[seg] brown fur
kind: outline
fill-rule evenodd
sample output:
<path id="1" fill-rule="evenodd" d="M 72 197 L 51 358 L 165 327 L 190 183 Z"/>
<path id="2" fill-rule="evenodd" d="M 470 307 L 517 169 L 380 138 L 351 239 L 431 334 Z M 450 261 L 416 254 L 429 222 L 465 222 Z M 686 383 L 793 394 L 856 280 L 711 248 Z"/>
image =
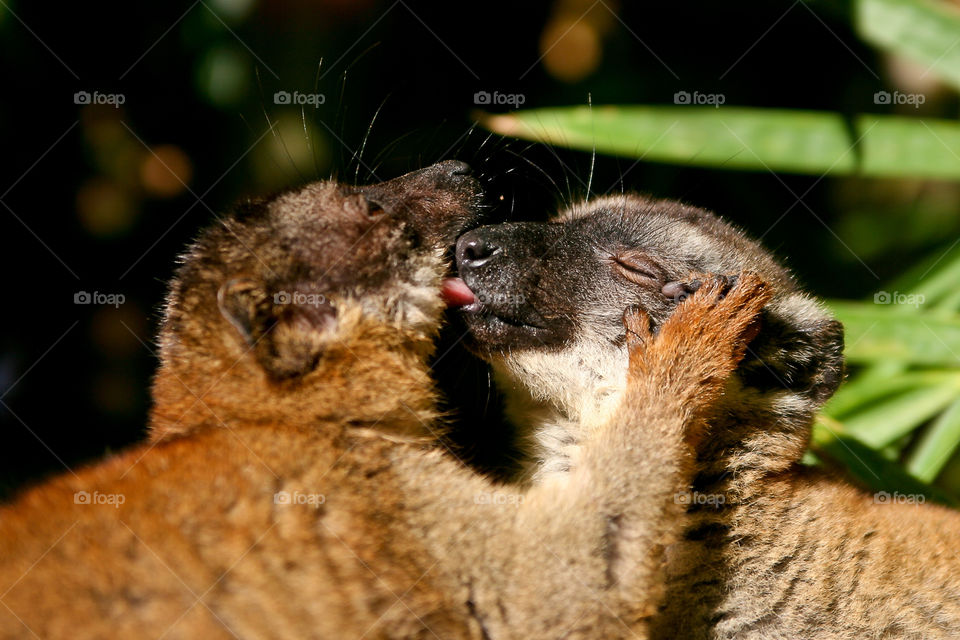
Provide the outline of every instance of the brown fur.
<path id="1" fill-rule="evenodd" d="M 763 326 L 711 415 L 698 451 L 697 467 L 681 541 L 667 549 L 666 596 L 651 633 L 656 638 L 755 638 L 792 640 L 798 638 L 960 638 L 960 555 L 955 549 L 960 530 L 960 513 L 936 505 L 887 503 L 827 472 L 801 465 L 814 416 L 842 379 L 842 327 L 818 304 L 798 288 L 790 274 L 760 245 L 709 212 L 676 203 L 627 194 L 585 202 L 559 215 L 554 224 L 516 223 L 477 228 L 461 238 L 458 262 L 461 276 L 480 298 L 524 300 L 524 308 L 479 307 L 468 311 L 479 352 L 487 357 L 508 394 L 508 410 L 528 436 L 522 445 L 532 456 L 527 476 L 542 481 L 576 466 L 577 449 L 625 385 L 618 376 L 627 355 L 617 339 L 616 314 L 633 305 L 644 309 L 656 323 L 676 320 L 676 296 L 695 288 L 688 270 L 732 274 L 747 269 L 756 271 L 777 290 L 763 312 Z M 488 319 L 498 313 L 514 320 L 506 329 Z M 669 463 L 672 451 L 655 451 L 653 463 Z M 662 371 L 658 378 L 665 383 L 683 371 Z M 529 317 L 536 329 L 514 328 Z"/>
<path id="2" fill-rule="evenodd" d="M 630 386 L 615 417 L 584 442 L 582 463 L 565 480 L 511 495 L 517 504 L 496 504 L 506 490 L 466 469 L 441 446 L 434 388 L 425 364 L 439 320 L 443 250 L 472 212 L 477 189 L 457 164 L 445 163 L 386 184 L 359 189 L 326 182 L 266 200 L 204 235 L 189 251 L 173 285 L 161 337 L 161 366 L 154 385 L 153 442 L 28 491 L 0 511 L 0 637 L 327 638 L 612 638 L 644 633 L 657 590 L 661 549 L 679 515 L 673 494 L 687 483 L 686 430 L 697 426 L 744 352 L 754 319 L 768 296 L 760 279 L 748 278 L 721 300 L 722 282 L 710 282 L 652 337 L 638 318 L 627 317 L 631 330 Z M 276 296 L 296 289 L 325 297 L 323 303 L 278 303 Z M 124 498 L 121 505 L 77 503 L 77 492 Z M 278 495 L 314 497 L 312 503 L 285 503 Z M 651 464 L 655 453 L 669 452 L 667 464 Z"/>

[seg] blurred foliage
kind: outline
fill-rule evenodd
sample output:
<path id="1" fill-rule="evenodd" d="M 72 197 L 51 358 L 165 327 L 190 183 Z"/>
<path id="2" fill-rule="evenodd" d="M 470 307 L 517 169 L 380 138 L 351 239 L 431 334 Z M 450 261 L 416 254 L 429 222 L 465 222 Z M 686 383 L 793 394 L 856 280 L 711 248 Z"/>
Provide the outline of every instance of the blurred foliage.
<path id="1" fill-rule="evenodd" d="M 944 231 L 936 222 L 945 215 L 956 230 L 956 200 L 952 197 L 923 198 L 919 192 L 932 188 L 918 179 L 960 180 L 960 120 L 918 116 L 918 108 L 946 87 L 960 88 L 960 13 L 955 5 L 917 0 L 855 0 L 848 16 L 861 39 L 891 55 L 891 70 L 907 87 L 893 86 L 874 94 L 874 105 L 911 109 L 915 113 L 898 115 L 731 107 L 722 93 L 677 91 L 673 105 L 594 105 L 523 110 L 502 114 L 479 113 L 475 116 L 489 131 L 561 147 L 643 160 L 720 169 L 888 179 L 911 192 L 911 197 L 878 202 L 866 210 L 854 206 L 840 222 L 849 237 L 865 237 L 863 255 L 874 255 L 893 245 L 913 241 L 920 247 Z M 947 504 L 960 505 L 960 344 L 960 251 L 955 240 L 874 293 L 870 301 L 834 300 L 829 305 L 845 326 L 848 378 L 816 421 L 807 463 L 837 464 L 874 490 L 923 495 Z M 876 221 L 886 209 L 903 222 L 883 228 Z M 956 193 L 955 186 L 947 184 L 939 195 Z M 857 245 L 850 252 L 860 259 Z"/>
<path id="2" fill-rule="evenodd" d="M 512 114 L 480 117 L 486 126 L 497 133 L 578 149 L 657 161 L 729 169 L 765 170 L 820 175 L 853 174 L 868 177 L 960 178 L 960 156 L 953 149 L 960 149 L 960 122 L 864 114 L 849 118 L 837 113 L 715 107 L 604 106 L 543 109 L 517 112 Z M 692 93 L 678 94 L 678 100 L 692 100 Z"/>
<path id="3" fill-rule="evenodd" d="M 960 444 L 960 292 L 960 251 L 953 247 L 945 254 L 939 253 L 931 264 L 929 260 L 911 270 L 888 290 L 877 292 L 871 302 L 834 301 L 830 305 L 846 329 L 846 358 L 853 371 L 847 381 L 827 405 L 815 428 L 814 449 L 834 458 L 865 467 L 857 474 L 872 487 L 908 493 L 903 476 L 891 476 L 889 461 L 899 462 L 910 477 L 925 483 L 935 482 L 949 464 L 958 465 L 954 456 Z M 853 453 L 852 441 L 869 448 L 872 463 L 849 459 Z M 956 503 L 957 485 L 948 481 L 949 502 Z"/>
<path id="4" fill-rule="evenodd" d="M 474 5 L 378 0 L 211 0 L 200 3 L 45 3 L 0 1 L 0 65 L 5 85 L 0 104 L 0 134 L 9 168 L 0 192 L 5 296 L 12 308 L 0 337 L 0 497 L 29 481 L 138 442 L 144 437 L 159 308 L 178 253 L 197 232 L 238 199 L 333 175 L 355 182 L 387 178 L 443 158 L 460 157 L 496 179 L 505 204 L 500 219 L 542 219 L 592 186 L 595 193 L 630 188 L 704 205 L 729 217 L 784 257 L 813 290 L 829 296 L 848 329 L 849 382 L 829 406 L 815 432 L 810 459 L 838 463 L 868 484 L 893 489 L 936 483 L 947 501 L 960 494 L 957 295 L 960 253 L 949 249 L 960 233 L 960 138 L 957 121 L 960 54 L 957 4 L 941 0 L 751 0 L 733 5 L 697 0 L 681 4 L 580 0 L 492 1 Z M 437 377 L 451 401 L 465 458 L 492 469 L 502 457 L 505 426 L 488 370 L 457 346 L 463 332 L 450 325 L 438 352 Z M 473 109 L 501 111 L 484 122 L 512 136 L 561 118 L 550 147 L 500 139 L 470 128 Z M 119 307 L 71 304 L 77 291 L 123 293 L 127 301 Z M 509 103 L 479 104 L 481 94 L 513 96 L 528 111 L 508 112 Z M 104 104 L 76 102 L 82 92 L 115 99 Z M 717 97 L 718 107 L 694 104 L 703 95 Z M 873 304 L 875 294 L 886 292 L 892 304 Z M 669 103 L 687 93 L 689 104 Z"/>

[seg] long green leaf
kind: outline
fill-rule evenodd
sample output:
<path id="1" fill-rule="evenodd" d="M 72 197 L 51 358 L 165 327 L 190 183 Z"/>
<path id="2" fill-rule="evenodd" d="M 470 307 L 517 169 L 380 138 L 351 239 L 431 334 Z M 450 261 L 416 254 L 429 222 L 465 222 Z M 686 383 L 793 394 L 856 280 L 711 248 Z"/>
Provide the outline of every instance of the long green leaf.
<path id="1" fill-rule="evenodd" d="M 954 451 L 960 443 L 960 400 L 957 400 L 933 422 L 920 439 L 916 447 L 908 459 L 906 467 L 911 474 L 924 481 L 930 482 L 935 479 Z"/>
<path id="2" fill-rule="evenodd" d="M 957 285 L 960 281 L 960 255 L 956 256 L 951 256 L 951 260 L 945 259 L 939 263 L 934 264 L 931 268 L 932 273 L 927 276 L 913 288 L 912 292 L 924 296 L 924 304 L 938 305 L 946 300 L 946 307 L 952 304 L 951 299 L 956 295 L 958 290 Z"/>
<path id="3" fill-rule="evenodd" d="M 837 420 L 842 420 L 864 407 L 913 389 L 939 385 L 952 380 L 960 389 L 960 371 L 944 370 L 931 370 L 916 372 L 904 372 L 889 376 L 871 375 L 872 370 L 860 374 L 842 386 L 823 409 L 825 414 Z"/>
<path id="4" fill-rule="evenodd" d="M 921 293 L 926 296 L 928 303 L 938 304 L 941 298 L 957 290 L 956 283 L 960 281 L 960 244 L 956 244 L 945 251 L 941 248 L 935 251 L 925 258 L 907 269 L 888 286 L 888 291 L 900 291 L 912 293 Z"/>
<path id="5" fill-rule="evenodd" d="M 877 304 L 841 301 L 832 301 L 829 305 L 845 328 L 846 356 L 847 360 L 854 363 L 870 363 L 887 360 L 893 360 L 926 365 L 960 367 L 960 315 L 952 314 L 903 313 L 897 309 L 898 304 Z"/>
<path id="6" fill-rule="evenodd" d="M 918 62 L 926 69 L 956 88 L 960 88 L 960 49 L 956 46 L 960 35 L 960 13 L 946 2 L 930 2 L 923 0 L 856 0 L 855 5 L 855 25 L 860 36 L 868 42 L 886 50 L 901 54 Z"/>
<path id="7" fill-rule="evenodd" d="M 918 388 L 898 395 L 885 401 L 877 403 L 843 421 L 845 432 L 856 437 L 869 446 L 879 449 L 887 446 L 909 433 L 934 416 L 960 397 L 960 384 L 953 380 L 938 385 Z"/>
<path id="8" fill-rule="evenodd" d="M 814 427 L 811 447 L 818 458 L 832 460 L 838 463 L 859 482 L 875 491 L 898 492 L 902 494 L 920 494 L 931 500 L 955 506 L 956 502 L 951 496 L 936 488 L 911 476 L 898 464 L 885 459 L 876 451 L 870 448 L 855 438 L 843 433 L 840 425 L 818 422 Z"/>
<path id="9" fill-rule="evenodd" d="M 662 162 L 730 169 L 765 170 L 812 174 L 858 174 L 868 176 L 912 176 L 934 178 L 960 178 L 960 122 L 865 114 L 846 121 L 841 113 L 728 107 L 664 106 L 579 106 L 520 111 L 501 115 L 479 114 L 483 126 L 502 134 L 571 148 Z"/>

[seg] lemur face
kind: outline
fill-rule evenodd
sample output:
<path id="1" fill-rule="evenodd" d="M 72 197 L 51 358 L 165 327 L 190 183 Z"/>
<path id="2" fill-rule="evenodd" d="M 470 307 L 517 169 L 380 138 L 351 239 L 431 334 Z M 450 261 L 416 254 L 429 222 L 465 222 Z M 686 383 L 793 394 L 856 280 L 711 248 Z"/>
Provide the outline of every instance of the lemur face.
<path id="1" fill-rule="evenodd" d="M 333 181 L 313 183 L 264 200 L 250 201 L 202 235 L 185 254 L 168 302 L 168 319 L 165 333 L 170 340 L 189 339 L 191 333 L 210 332 L 232 336 L 250 348 L 270 376 L 279 380 L 303 375 L 312 369 L 322 348 L 323 336 L 336 326 L 344 307 L 361 308 L 361 314 L 402 330 L 425 334 L 437 330 L 442 309 L 441 282 L 447 268 L 446 257 L 458 234 L 476 222 L 480 208 L 481 189 L 465 163 L 446 161 L 383 183 L 367 186 L 348 186 Z M 236 331 L 219 331 L 228 322 Z"/>
<path id="2" fill-rule="evenodd" d="M 778 387 L 828 397 L 839 382 L 842 365 L 842 329 L 814 302 L 799 292 L 790 274 L 759 245 L 710 212 L 668 201 L 653 201 L 632 194 L 599 199 L 573 207 L 546 223 L 511 223 L 480 227 L 461 236 L 457 244 L 457 266 L 463 282 L 476 298 L 461 309 L 472 336 L 472 350 L 519 379 L 534 376 L 542 387 L 547 379 L 553 380 L 553 395 L 565 395 L 564 382 L 582 386 L 585 377 L 610 378 L 624 357 L 622 317 L 626 308 L 637 305 L 650 315 L 654 328 L 663 322 L 686 294 L 698 285 L 687 280 L 692 271 L 733 275 L 745 270 L 757 272 L 775 288 L 776 296 L 765 311 L 765 326 L 740 370 L 744 383 L 773 388 Z"/>

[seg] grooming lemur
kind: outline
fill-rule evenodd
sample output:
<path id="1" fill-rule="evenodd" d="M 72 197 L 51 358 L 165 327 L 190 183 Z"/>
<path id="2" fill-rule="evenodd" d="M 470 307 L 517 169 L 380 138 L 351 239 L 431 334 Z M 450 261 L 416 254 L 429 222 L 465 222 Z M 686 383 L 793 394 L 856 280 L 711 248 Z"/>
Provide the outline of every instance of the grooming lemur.
<path id="1" fill-rule="evenodd" d="M 843 373 L 843 329 L 818 302 L 798 289 L 792 276 L 766 250 L 712 213 L 682 204 L 627 194 L 600 198 L 573 206 L 546 223 L 508 223 L 477 228 L 459 238 L 457 249 L 463 315 L 472 333 L 472 349 L 491 363 L 498 386 L 506 393 L 506 412 L 525 437 L 519 446 L 529 460 L 521 480 L 535 485 L 578 468 L 581 443 L 616 410 L 624 389 L 626 353 L 618 323 L 624 309 L 635 305 L 647 312 L 656 327 L 669 320 L 679 301 L 699 285 L 687 276 L 692 271 L 734 274 L 747 269 L 760 274 L 776 292 L 762 313 L 762 328 L 712 414 L 704 438 L 697 445 L 697 475 L 689 491 L 676 497 L 688 507 L 683 540 L 668 549 L 667 596 L 653 626 L 655 638 L 924 638 L 960 636 L 960 560 L 955 549 L 960 533 L 960 513 L 934 505 L 875 504 L 872 496 L 823 471 L 799 464 L 809 439 L 813 416 L 840 384 Z M 669 464 L 670 452 L 657 452 L 658 461 Z M 679 369 L 661 380 L 669 385 Z"/>
<path id="2" fill-rule="evenodd" d="M 607 422 L 584 439 L 581 465 L 570 476 L 521 492 L 493 484 L 464 466 L 441 445 L 443 426 L 426 362 L 441 320 L 447 254 L 458 234 L 476 221 L 481 188 L 462 162 L 445 162 L 385 183 L 363 187 L 323 181 L 247 204 L 209 229 L 188 249 L 171 285 L 159 341 L 160 366 L 153 387 L 151 442 L 30 489 L 0 512 L 0 637 L 97 638 L 611 638 L 643 635 L 660 591 L 661 543 L 673 534 L 680 514 L 672 494 L 689 481 L 690 455 L 684 439 L 694 437 L 755 332 L 755 318 L 770 294 L 761 279 L 747 274 L 735 287 L 716 277 L 652 337 L 646 330 L 643 312 L 621 312 L 617 328 L 632 356 L 620 362 L 628 389 Z M 671 452 L 670 464 L 650 464 L 658 452 Z"/>

